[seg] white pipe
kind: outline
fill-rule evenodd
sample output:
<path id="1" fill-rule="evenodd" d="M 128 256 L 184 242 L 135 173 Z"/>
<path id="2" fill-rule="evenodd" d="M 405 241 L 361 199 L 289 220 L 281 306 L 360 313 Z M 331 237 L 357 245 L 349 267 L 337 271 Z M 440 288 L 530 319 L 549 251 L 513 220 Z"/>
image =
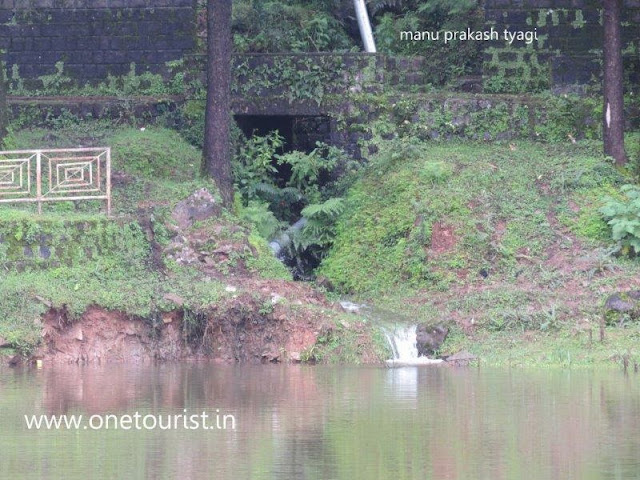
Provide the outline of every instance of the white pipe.
<path id="1" fill-rule="evenodd" d="M 359 27 L 365 50 L 368 53 L 376 53 L 376 46 L 365 2 L 365 0 L 354 0 L 354 4 Z"/>

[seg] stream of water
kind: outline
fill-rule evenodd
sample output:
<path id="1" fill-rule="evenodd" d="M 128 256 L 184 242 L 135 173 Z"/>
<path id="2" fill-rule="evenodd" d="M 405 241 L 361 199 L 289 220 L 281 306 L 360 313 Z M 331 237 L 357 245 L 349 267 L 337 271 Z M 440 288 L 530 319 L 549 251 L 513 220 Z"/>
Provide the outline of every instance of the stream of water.
<path id="1" fill-rule="evenodd" d="M 438 364 L 442 363 L 442 360 L 429 358 L 423 356 L 419 356 L 417 345 L 417 325 L 404 318 L 399 318 L 397 314 L 372 307 L 368 305 L 355 303 L 348 300 L 344 300 L 339 303 L 345 311 L 360 314 L 381 328 L 384 333 L 393 356 L 386 362 L 388 366 L 397 367 L 414 366 Z"/>
<path id="2" fill-rule="evenodd" d="M 403 325 L 398 325 L 384 328 L 386 337 L 392 351 L 393 357 L 387 361 L 387 365 L 392 366 L 413 366 L 435 364 L 439 364 L 443 361 L 439 359 L 431 359 L 423 356 L 419 356 L 417 345 L 417 325 L 413 324 L 407 324 Z"/>

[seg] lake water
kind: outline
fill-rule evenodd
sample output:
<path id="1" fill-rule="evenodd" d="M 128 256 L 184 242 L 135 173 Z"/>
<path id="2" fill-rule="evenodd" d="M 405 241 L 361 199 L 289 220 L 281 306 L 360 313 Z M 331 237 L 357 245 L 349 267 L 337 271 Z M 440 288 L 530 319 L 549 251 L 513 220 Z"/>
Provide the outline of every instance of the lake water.
<path id="1" fill-rule="evenodd" d="M 418 479 L 563 479 L 640 479 L 640 375 L 613 370 L 582 371 L 425 367 L 391 369 L 350 367 L 169 365 L 153 367 L 117 366 L 0 370 L 0 479 L 234 479 L 344 479 L 389 480 Z M 23 415 L 81 415 L 97 428 L 108 414 L 114 421 L 138 414 L 150 428 L 154 419 L 179 415 L 210 415 L 208 430 L 185 427 L 181 417 L 169 430 L 140 430 L 119 428 L 99 431 L 90 429 L 28 430 Z"/>

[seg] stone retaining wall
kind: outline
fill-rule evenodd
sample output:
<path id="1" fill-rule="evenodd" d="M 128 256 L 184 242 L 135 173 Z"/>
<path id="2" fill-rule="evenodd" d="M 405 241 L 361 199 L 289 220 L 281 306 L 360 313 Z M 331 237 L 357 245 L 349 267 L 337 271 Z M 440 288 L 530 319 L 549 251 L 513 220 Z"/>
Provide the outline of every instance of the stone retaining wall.
<path id="1" fill-rule="evenodd" d="M 81 83 L 92 82 L 106 78 L 108 74 L 121 75 L 129 71 L 131 63 L 136 63 L 138 73 L 147 70 L 157 73 L 166 72 L 166 62 L 180 59 L 195 48 L 195 0 L 0 0 L 0 49 L 5 51 L 4 57 L 10 76 L 14 65 L 18 66 L 20 76 L 25 79 L 34 79 L 40 76 L 55 73 L 55 62 L 64 62 L 65 72 Z"/>
<path id="2" fill-rule="evenodd" d="M 488 43 L 485 49 L 484 76 L 496 83 L 492 87 L 499 87 L 499 82 L 512 83 L 511 91 L 527 91 L 578 84 L 585 84 L 601 74 L 600 53 L 603 47 L 602 2 L 595 0 L 484 0 L 486 27 L 493 27 L 501 33 L 505 28 L 511 32 L 536 30 L 538 39 L 529 45 L 519 41 L 510 46 L 502 40 Z M 640 46 L 640 0 L 623 0 L 622 27 L 623 44 L 629 52 L 624 56 L 627 70 L 636 84 L 640 82 L 640 58 L 638 53 Z"/>

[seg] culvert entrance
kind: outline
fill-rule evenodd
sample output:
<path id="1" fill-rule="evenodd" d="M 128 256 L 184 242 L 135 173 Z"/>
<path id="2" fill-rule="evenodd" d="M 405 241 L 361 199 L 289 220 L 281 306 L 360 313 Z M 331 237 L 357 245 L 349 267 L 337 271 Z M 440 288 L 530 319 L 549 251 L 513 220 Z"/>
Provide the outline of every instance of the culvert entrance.
<path id="1" fill-rule="evenodd" d="M 316 146 L 317 142 L 331 143 L 331 135 L 330 117 L 322 116 L 265 115 L 236 115 L 235 120 L 239 127 L 247 137 L 254 135 L 263 136 L 277 130 L 286 141 L 283 151 L 287 152 L 295 150 L 310 153 Z"/>

